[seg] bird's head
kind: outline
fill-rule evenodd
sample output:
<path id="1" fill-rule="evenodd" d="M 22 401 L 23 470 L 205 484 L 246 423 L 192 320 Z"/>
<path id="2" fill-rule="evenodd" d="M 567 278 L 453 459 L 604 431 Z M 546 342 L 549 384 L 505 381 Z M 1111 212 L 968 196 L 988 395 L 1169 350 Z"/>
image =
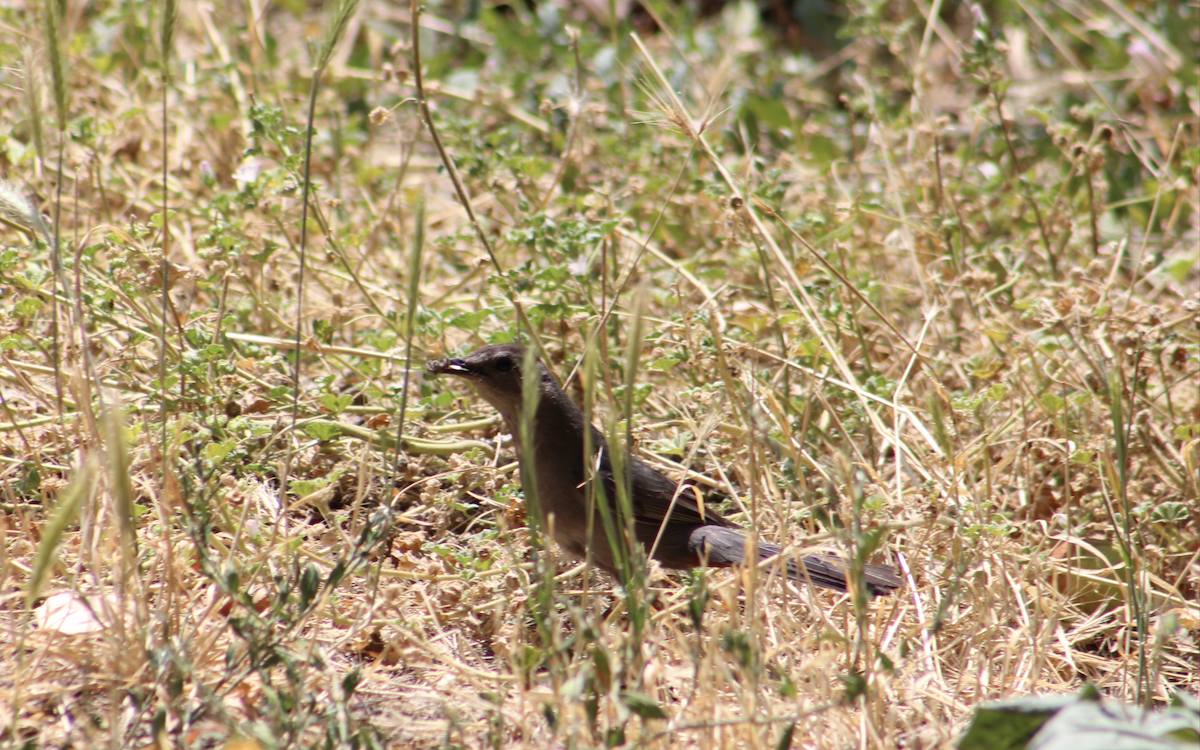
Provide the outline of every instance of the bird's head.
<path id="1" fill-rule="evenodd" d="M 429 361 L 425 369 L 432 374 L 451 374 L 467 380 L 491 406 L 496 408 L 510 425 L 515 424 L 520 419 L 523 403 L 523 370 L 526 366 L 527 348 L 516 344 L 497 344 L 483 347 L 464 357 Z M 553 379 L 540 361 L 535 361 L 535 366 L 542 380 Z"/>

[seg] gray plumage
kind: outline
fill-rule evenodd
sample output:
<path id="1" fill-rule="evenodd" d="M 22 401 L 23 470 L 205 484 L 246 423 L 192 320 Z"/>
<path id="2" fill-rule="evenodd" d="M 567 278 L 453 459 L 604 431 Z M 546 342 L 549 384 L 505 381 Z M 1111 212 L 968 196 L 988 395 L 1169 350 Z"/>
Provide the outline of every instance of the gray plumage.
<path id="1" fill-rule="evenodd" d="M 599 473 L 604 485 L 603 497 L 615 508 L 616 489 L 604 434 L 586 422 L 583 412 L 566 394 L 555 377 L 539 360 L 536 365 L 539 382 L 539 397 L 533 425 L 533 456 L 538 499 L 547 517 L 551 517 L 554 539 L 567 553 L 582 558 L 590 545 L 593 561 L 608 572 L 616 572 L 613 551 L 598 512 L 588 539 L 588 498 L 584 457 L 586 430 L 590 430 L 593 454 L 600 452 Z M 632 476 L 632 504 L 636 537 L 666 568 L 687 569 L 703 564 L 722 567 L 744 563 L 746 554 L 746 534 L 712 510 L 701 511 L 696 494 L 686 488 L 676 496 L 678 484 L 633 456 L 623 464 Z M 523 404 L 522 375 L 527 350 L 520 345 L 508 344 L 484 347 L 463 358 L 432 361 L 427 364 L 428 373 L 457 375 L 471 383 L 481 396 L 500 412 L 508 429 L 518 443 L 518 456 L 524 461 L 524 452 L 519 449 L 520 426 Z M 789 561 L 788 572 L 793 579 L 840 591 L 848 590 L 843 562 L 830 555 L 808 555 L 797 561 Z M 867 565 L 863 577 L 871 595 L 885 595 L 903 584 L 890 566 Z M 758 559 L 763 560 L 780 554 L 780 546 L 759 542 Z"/>

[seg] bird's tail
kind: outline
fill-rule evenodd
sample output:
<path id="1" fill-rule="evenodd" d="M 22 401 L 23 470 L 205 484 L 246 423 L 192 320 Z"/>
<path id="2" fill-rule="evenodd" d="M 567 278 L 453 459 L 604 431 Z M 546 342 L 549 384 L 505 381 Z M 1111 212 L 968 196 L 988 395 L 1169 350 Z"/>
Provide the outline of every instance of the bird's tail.
<path id="1" fill-rule="evenodd" d="M 690 535 L 689 547 L 710 565 L 717 566 L 739 565 L 745 560 L 745 536 L 743 532 L 732 528 L 710 525 L 697 527 Z M 842 592 L 847 591 L 847 566 L 834 555 L 814 554 L 787 561 L 787 573 L 791 579 Z M 892 566 L 877 565 L 865 565 L 863 576 L 868 593 L 873 596 L 888 595 L 903 584 L 896 571 Z M 764 560 L 778 556 L 783 548 L 767 543 L 759 543 L 759 559 Z"/>

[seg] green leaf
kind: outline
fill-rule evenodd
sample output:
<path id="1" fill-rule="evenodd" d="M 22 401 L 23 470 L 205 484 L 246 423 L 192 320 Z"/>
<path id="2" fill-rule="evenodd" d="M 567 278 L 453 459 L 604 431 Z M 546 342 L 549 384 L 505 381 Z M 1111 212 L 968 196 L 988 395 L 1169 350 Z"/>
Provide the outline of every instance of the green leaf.
<path id="1" fill-rule="evenodd" d="M 793 721 L 787 725 L 776 744 L 776 750 L 789 750 L 792 746 L 793 739 L 796 723 Z"/>
<path id="2" fill-rule="evenodd" d="M 683 361 L 682 359 L 672 355 L 668 355 L 658 359 L 653 362 L 648 364 L 646 369 L 652 371 L 659 371 L 663 372 L 671 370 Z"/>
<path id="3" fill-rule="evenodd" d="M 0 252 L 0 272 L 5 272 L 10 270 L 15 267 L 19 259 L 18 251 L 11 249 Z"/>
<path id="4" fill-rule="evenodd" d="M 1170 501 L 1155 505 L 1151 510 L 1150 515 L 1151 522 L 1162 524 L 1186 524 L 1190 515 L 1189 509 L 1185 503 L 1173 501 Z"/>
<path id="5" fill-rule="evenodd" d="M 334 414 L 339 414 L 352 404 L 354 399 L 354 395 L 342 395 L 326 394 L 321 397 L 321 402 L 328 411 Z"/>
<path id="6" fill-rule="evenodd" d="M 819 338 L 812 337 L 803 342 L 798 348 L 797 353 L 803 356 L 816 358 L 820 356 L 822 351 L 822 347 Z"/>
<path id="7" fill-rule="evenodd" d="M 14 308 L 14 313 L 16 317 L 26 317 L 34 314 L 44 306 L 43 301 L 37 298 L 29 297 L 19 301 Z"/>
<path id="8" fill-rule="evenodd" d="M 320 574 L 314 564 L 310 563 L 305 568 L 301 575 L 299 588 L 300 594 L 300 601 L 301 607 L 307 607 L 310 602 L 315 598 L 320 588 Z"/>
<path id="9" fill-rule="evenodd" d="M 211 442 L 205 448 L 203 456 L 214 464 L 222 462 L 237 446 L 237 440 L 227 440 L 222 442 Z"/>
<path id="10" fill-rule="evenodd" d="M 159 391 L 172 389 L 178 381 L 178 375 L 172 374 L 166 377 L 165 382 L 157 378 L 152 379 L 149 384 L 150 389 L 157 392 Z"/>
<path id="11" fill-rule="evenodd" d="M 1022 750 L 1028 746 L 1028 742 L 1054 714 L 1079 699 L 1074 696 L 1026 697 L 1018 700 L 985 705 L 978 708 L 967 731 L 959 741 L 957 750 Z"/>
<path id="12" fill-rule="evenodd" d="M 314 479 L 300 480 L 293 480 L 290 484 L 290 489 L 292 493 L 298 497 L 302 498 L 310 495 L 326 486 L 336 478 L 337 474 L 332 474 L 327 476 Z"/>
<path id="13" fill-rule="evenodd" d="M 490 308 L 485 308 L 480 310 L 460 313 L 456 315 L 449 320 L 448 325 L 454 327 L 470 331 L 476 331 L 480 323 L 493 312 Z"/>
<path id="14" fill-rule="evenodd" d="M 1103 698 L 1099 700 L 1082 700 L 1061 710 L 1040 730 L 1028 746 L 1028 750 L 1142 750 L 1195 748 L 1200 741 L 1200 734 L 1196 727 L 1197 717 L 1181 710 L 1169 710 L 1161 712 L 1147 712 L 1142 708 Z"/>
<path id="15" fill-rule="evenodd" d="M 1200 436 L 1200 424 L 1191 424 L 1177 427 L 1173 432 L 1175 438 L 1182 441 L 1193 439 Z"/>
<path id="16" fill-rule="evenodd" d="M 58 559 L 58 551 L 59 545 L 67 529 L 74 521 L 84 501 L 89 494 L 88 488 L 94 478 L 91 464 L 85 464 L 65 491 L 60 494 L 49 522 L 42 526 L 40 541 L 27 588 L 26 597 L 28 607 L 39 597 L 41 587 L 50 569 Z"/>
<path id="17" fill-rule="evenodd" d="M 631 691 L 623 691 L 620 695 L 620 700 L 630 711 L 644 719 L 666 719 L 669 715 L 654 701 L 643 694 Z"/>
<path id="18" fill-rule="evenodd" d="M 149 223 L 158 229 L 162 229 L 164 224 L 163 217 L 163 213 L 160 211 L 152 214 L 149 219 Z M 175 216 L 176 212 L 170 209 L 167 213 L 168 220 L 169 219 Z"/>
<path id="19" fill-rule="evenodd" d="M 1181 257 L 1168 265 L 1166 270 L 1176 281 L 1181 283 L 1185 281 L 1192 272 L 1196 265 L 1196 262 L 1194 258 Z"/>
<path id="20" fill-rule="evenodd" d="M 1045 409 L 1051 413 L 1059 413 L 1063 408 L 1066 402 L 1060 397 L 1051 393 L 1043 393 L 1040 398 L 1040 402 Z"/>
<path id="21" fill-rule="evenodd" d="M 327 344 L 331 343 L 333 335 L 336 329 L 330 322 L 323 319 L 315 319 L 313 323 L 314 336 L 324 343 Z"/>
<path id="22" fill-rule="evenodd" d="M 1140 750 L 1195 748 L 1200 739 L 1200 708 L 1181 705 L 1162 711 L 1151 711 L 1098 696 L 1093 686 L 1089 685 L 1077 696 L 1038 696 L 986 705 L 978 708 L 969 728 L 958 743 L 959 750 Z"/>
<path id="23" fill-rule="evenodd" d="M 339 426 L 335 424 L 326 422 L 314 422 L 306 425 L 305 430 L 309 436 L 322 442 L 326 442 L 335 439 L 341 435 L 341 431 Z"/>
<path id="24" fill-rule="evenodd" d="M 1070 457 L 1070 463 L 1080 465 L 1088 466 L 1093 464 L 1096 454 L 1094 451 L 1082 450 L 1076 450 Z"/>

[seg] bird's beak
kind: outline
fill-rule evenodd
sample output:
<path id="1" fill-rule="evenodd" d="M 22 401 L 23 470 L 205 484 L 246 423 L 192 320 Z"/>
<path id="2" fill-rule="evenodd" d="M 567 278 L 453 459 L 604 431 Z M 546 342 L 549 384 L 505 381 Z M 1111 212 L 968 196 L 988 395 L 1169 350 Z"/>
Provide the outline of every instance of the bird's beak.
<path id="1" fill-rule="evenodd" d="M 469 377 L 474 375 L 475 371 L 470 367 L 461 359 L 445 359 L 441 360 L 432 360 L 426 363 L 426 371 L 433 374 L 448 374 Z"/>

